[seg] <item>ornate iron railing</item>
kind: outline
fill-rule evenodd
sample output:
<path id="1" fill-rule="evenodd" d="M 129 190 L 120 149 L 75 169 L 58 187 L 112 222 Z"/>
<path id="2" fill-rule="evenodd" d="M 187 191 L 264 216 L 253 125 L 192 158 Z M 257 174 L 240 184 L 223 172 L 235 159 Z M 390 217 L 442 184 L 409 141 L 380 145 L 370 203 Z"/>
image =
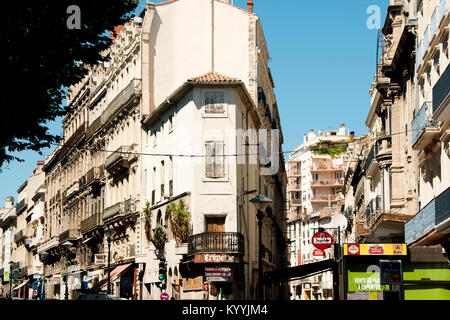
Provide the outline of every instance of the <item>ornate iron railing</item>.
<path id="1" fill-rule="evenodd" d="M 188 240 L 188 254 L 205 253 L 216 253 L 221 252 L 240 253 L 244 254 L 244 237 L 242 234 L 233 232 L 208 232 L 190 236 Z"/>

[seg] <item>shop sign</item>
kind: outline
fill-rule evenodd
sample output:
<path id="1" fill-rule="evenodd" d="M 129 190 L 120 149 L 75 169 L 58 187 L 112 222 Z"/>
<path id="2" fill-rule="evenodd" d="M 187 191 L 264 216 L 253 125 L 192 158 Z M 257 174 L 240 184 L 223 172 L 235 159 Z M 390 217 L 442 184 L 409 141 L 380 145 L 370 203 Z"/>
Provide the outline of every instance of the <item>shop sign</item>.
<path id="1" fill-rule="evenodd" d="M 106 263 L 106 254 L 95 254 L 94 259 L 94 264 L 97 265 L 105 265 Z"/>
<path id="2" fill-rule="evenodd" d="M 381 291 L 390 287 L 385 286 L 380 283 L 380 269 L 378 265 L 348 265 L 347 275 L 348 281 L 347 285 L 348 287 L 348 292 L 368 292 Z"/>
<path id="3" fill-rule="evenodd" d="M 385 253 L 385 251 L 384 244 L 377 244 L 371 245 L 373 244 L 368 244 L 368 255 L 384 255 Z"/>
<path id="4" fill-rule="evenodd" d="M 394 285 L 403 283 L 402 282 L 402 264 L 401 260 L 380 260 L 379 262 L 380 266 L 381 280 L 380 279 L 381 284 L 389 284 Z"/>
<path id="5" fill-rule="evenodd" d="M 203 276 L 197 276 L 199 277 L 191 278 L 183 278 L 183 291 L 192 291 L 203 290 Z"/>
<path id="6" fill-rule="evenodd" d="M 325 232 L 318 232 L 312 236 L 312 242 L 313 246 L 317 248 L 317 249 L 324 250 L 330 247 L 333 243 L 333 239 L 331 235 L 329 233 Z"/>
<path id="7" fill-rule="evenodd" d="M 318 249 L 313 249 L 312 255 L 315 257 L 324 257 L 325 255 L 325 251 Z"/>
<path id="8" fill-rule="evenodd" d="M 225 267 L 205 267 L 205 276 L 208 277 L 230 277 L 231 275 L 231 268 Z"/>
<path id="9" fill-rule="evenodd" d="M 407 251 L 406 244 L 344 244 L 344 255 L 351 256 L 359 255 L 362 256 L 384 256 L 399 255 L 407 256 Z"/>
<path id="10" fill-rule="evenodd" d="M 195 255 L 194 259 L 194 263 L 238 263 L 240 262 L 240 258 L 236 256 L 233 256 L 225 254 L 201 254 L 199 255 Z"/>

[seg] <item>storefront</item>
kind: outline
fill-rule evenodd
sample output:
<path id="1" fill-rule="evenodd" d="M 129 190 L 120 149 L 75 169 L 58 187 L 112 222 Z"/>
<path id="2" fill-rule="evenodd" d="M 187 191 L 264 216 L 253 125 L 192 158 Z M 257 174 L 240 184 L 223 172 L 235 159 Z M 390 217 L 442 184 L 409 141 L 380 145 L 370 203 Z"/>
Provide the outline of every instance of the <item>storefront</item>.
<path id="1" fill-rule="evenodd" d="M 450 269 L 441 248 L 417 247 L 407 248 L 405 244 L 344 244 L 344 284 L 346 300 L 384 300 L 388 299 L 413 300 L 450 300 Z M 386 280 L 386 271 L 383 267 L 387 262 L 398 266 L 388 278 L 397 280 Z"/>

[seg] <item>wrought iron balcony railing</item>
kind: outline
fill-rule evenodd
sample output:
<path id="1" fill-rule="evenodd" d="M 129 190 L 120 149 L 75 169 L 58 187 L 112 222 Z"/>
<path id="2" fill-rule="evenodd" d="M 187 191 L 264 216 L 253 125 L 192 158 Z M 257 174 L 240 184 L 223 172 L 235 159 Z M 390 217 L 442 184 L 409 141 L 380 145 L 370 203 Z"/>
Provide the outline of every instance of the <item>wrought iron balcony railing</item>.
<path id="1" fill-rule="evenodd" d="M 418 150 L 422 149 L 429 141 L 434 133 L 439 130 L 439 125 L 436 121 L 432 120 L 432 106 L 430 101 L 425 101 L 422 106 L 415 116 L 412 122 L 411 127 L 412 131 L 411 138 L 411 142 L 414 150 Z"/>
<path id="2" fill-rule="evenodd" d="M 103 214 L 101 213 L 97 213 L 81 221 L 80 226 L 80 232 L 83 234 L 90 231 L 103 225 Z"/>
<path id="3" fill-rule="evenodd" d="M 16 206 L 16 212 L 17 214 L 21 212 L 23 210 L 27 208 L 27 202 L 26 204 L 25 199 L 22 199 Z"/>
<path id="4" fill-rule="evenodd" d="M 449 99 L 450 93 L 450 64 L 443 73 L 433 88 L 433 118 L 437 120 L 436 113 L 442 113 L 443 109 L 450 107 Z"/>
<path id="5" fill-rule="evenodd" d="M 109 156 L 107 158 L 104 166 L 107 171 L 111 173 L 117 173 L 120 171 L 126 170 L 129 168 L 129 164 L 128 157 L 130 151 L 130 147 L 128 146 L 121 146 L 114 152 Z"/>
<path id="6" fill-rule="evenodd" d="M 106 124 L 109 120 L 122 111 L 125 111 L 126 108 L 131 105 L 130 103 L 134 97 L 140 94 L 140 80 L 134 79 L 111 101 L 101 117 L 102 124 Z"/>
<path id="7" fill-rule="evenodd" d="M 78 236 L 78 230 L 73 228 L 72 229 L 68 229 L 59 234 L 59 243 L 62 243 L 68 240 L 75 240 Z"/>
<path id="8" fill-rule="evenodd" d="M 190 236 L 188 242 L 188 254 L 205 253 L 221 253 L 219 252 L 237 253 L 244 254 L 244 237 L 242 234 L 233 232 L 212 232 L 210 233 L 203 233 Z"/>

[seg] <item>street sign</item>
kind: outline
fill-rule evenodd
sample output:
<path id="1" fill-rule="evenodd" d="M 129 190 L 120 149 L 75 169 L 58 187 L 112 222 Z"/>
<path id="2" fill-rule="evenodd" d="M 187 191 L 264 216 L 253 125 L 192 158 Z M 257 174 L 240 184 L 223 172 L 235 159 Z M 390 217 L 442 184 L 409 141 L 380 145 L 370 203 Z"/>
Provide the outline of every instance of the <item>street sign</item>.
<path id="1" fill-rule="evenodd" d="M 228 282 L 230 281 L 230 277 L 212 276 L 214 277 L 206 277 L 207 281 L 212 282 Z"/>
<path id="2" fill-rule="evenodd" d="M 380 267 L 380 283 L 383 285 L 387 284 L 392 285 L 401 284 L 402 282 L 402 264 L 401 260 L 381 260 L 379 261 Z"/>
<path id="3" fill-rule="evenodd" d="M 32 293 L 33 296 L 36 296 L 37 294 L 37 290 L 33 290 Z"/>
<path id="4" fill-rule="evenodd" d="M 314 234 L 312 238 L 312 242 L 313 246 L 317 248 L 317 249 L 324 250 L 330 247 L 333 243 L 333 239 L 331 235 L 329 233 L 325 232 L 318 232 Z"/>
<path id="5" fill-rule="evenodd" d="M 160 299 L 163 300 L 169 300 L 169 294 L 165 292 L 163 292 L 162 294 L 161 292 Z"/>
<path id="6" fill-rule="evenodd" d="M 231 268 L 227 267 L 205 267 L 205 276 L 208 277 L 231 277 Z"/>

